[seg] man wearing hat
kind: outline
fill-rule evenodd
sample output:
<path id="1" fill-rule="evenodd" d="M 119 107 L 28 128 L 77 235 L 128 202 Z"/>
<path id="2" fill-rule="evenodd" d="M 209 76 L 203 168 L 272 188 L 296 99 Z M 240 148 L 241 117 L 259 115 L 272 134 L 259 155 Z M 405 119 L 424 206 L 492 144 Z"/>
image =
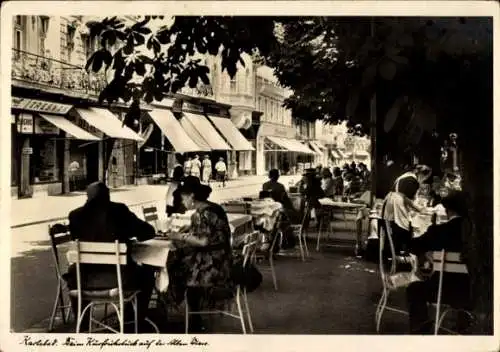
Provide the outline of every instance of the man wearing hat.
<path id="1" fill-rule="evenodd" d="M 113 242 L 118 239 L 121 243 L 131 244 L 133 238 L 142 241 L 155 237 L 155 229 L 149 224 L 141 220 L 123 204 L 111 201 L 108 187 L 103 182 L 94 182 L 87 187 L 87 200 L 84 205 L 70 212 L 69 217 L 69 227 L 72 238 L 89 242 Z M 138 295 L 138 319 L 140 323 L 144 320 L 154 283 L 154 271 L 149 266 L 138 266 L 133 261 L 129 261 L 122 271 L 122 278 L 124 289 L 136 289 L 140 291 Z M 116 269 L 114 265 L 92 265 L 81 265 L 81 270 L 83 286 L 88 290 L 103 290 L 117 287 Z M 76 289 L 76 267 L 72 265 L 65 276 L 68 282 L 69 289 Z M 125 321 L 133 321 L 133 311 L 131 306 L 126 306 L 125 313 Z M 72 303 L 74 311 L 78 311 L 76 298 Z M 82 308 L 87 304 L 83 301 Z"/>

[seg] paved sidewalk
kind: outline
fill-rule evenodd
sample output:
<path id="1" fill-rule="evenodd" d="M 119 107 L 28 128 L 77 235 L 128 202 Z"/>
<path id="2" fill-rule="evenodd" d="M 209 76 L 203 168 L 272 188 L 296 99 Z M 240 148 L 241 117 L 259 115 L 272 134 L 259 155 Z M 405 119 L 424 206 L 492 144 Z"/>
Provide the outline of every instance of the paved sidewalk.
<path id="1" fill-rule="evenodd" d="M 56 196 L 50 196 L 26 199 L 13 199 L 11 202 L 11 228 L 15 228 L 48 222 L 58 221 L 66 218 L 70 210 L 82 205 L 87 198 L 83 191 L 66 195 Z M 112 190 L 111 197 L 113 201 L 125 203 L 129 207 L 157 201 L 163 201 L 167 190 L 167 185 L 150 185 L 132 186 L 134 185 Z M 225 189 L 238 188 L 243 186 L 261 184 L 268 178 L 265 176 L 244 176 L 227 182 Z M 290 180 L 298 180 L 299 176 L 284 176 L 279 180 L 287 186 Z M 211 185 L 214 190 L 218 189 L 218 183 L 212 183 Z"/>

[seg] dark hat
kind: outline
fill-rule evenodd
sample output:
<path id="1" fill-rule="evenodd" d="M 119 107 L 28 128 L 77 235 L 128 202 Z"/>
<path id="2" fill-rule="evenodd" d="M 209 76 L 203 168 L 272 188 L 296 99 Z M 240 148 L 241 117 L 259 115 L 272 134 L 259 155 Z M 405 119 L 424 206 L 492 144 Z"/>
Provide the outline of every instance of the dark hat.
<path id="1" fill-rule="evenodd" d="M 195 176 L 186 176 L 181 183 L 181 185 L 179 188 L 179 192 L 182 193 L 196 193 L 200 190 L 201 186 L 202 186 L 199 178 Z"/>

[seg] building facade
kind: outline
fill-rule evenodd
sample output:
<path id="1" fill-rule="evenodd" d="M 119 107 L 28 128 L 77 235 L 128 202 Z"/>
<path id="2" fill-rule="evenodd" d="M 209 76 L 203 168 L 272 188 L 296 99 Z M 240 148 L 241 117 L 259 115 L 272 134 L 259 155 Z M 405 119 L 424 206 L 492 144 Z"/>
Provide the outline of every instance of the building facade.
<path id="1" fill-rule="evenodd" d="M 79 16 L 14 16 L 13 21 L 11 126 L 11 143 L 12 156 L 11 186 L 13 196 L 24 197 L 64 193 L 84 188 L 87 183 L 99 180 L 109 181 L 111 175 L 115 186 L 133 183 L 133 166 L 127 158 L 135 144 L 125 143 L 124 140 L 139 140 L 139 136 L 132 131 L 127 134 L 115 134 L 116 143 L 107 142 L 105 130 L 109 131 L 109 124 L 103 130 L 96 126 L 103 122 L 91 123 L 93 114 L 105 115 L 112 120 L 108 123 L 117 125 L 128 107 L 118 104 L 113 108 L 114 114 L 98 104 L 97 97 L 106 83 L 103 73 L 87 73 L 84 68 L 87 59 L 96 49 L 96 40 L 90 40 L 88 30 L 85 24 L 90 18 Z M 110 167 L 103 165 L 109 161 Z"/>

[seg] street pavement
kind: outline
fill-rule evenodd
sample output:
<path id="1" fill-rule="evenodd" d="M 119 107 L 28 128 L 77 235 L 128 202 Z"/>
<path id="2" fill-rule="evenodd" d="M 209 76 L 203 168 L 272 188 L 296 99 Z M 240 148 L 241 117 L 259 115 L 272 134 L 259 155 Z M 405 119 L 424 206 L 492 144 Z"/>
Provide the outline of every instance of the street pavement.
<path id="1" fill-rule="evenodd" d="M 56 281 L 55 273 L 47 229 L 49 224 L 66 218 L 69 211 L 82 205 L 85 201 L 85 194 L 72 194 L 67 196 L 56 196 L 39 198 L 15 200 L 11 201 L 11 309 L 11 324 L 14 331 L 22 331 L 41 321 L 49 316 L 55 295 Z M 155 203 L 160 211 L 165 208 L 166 185 L 147 185 L 143 186 L 133 186 L 112 191 L 111 197 L 113 201 L 122 202 L 128 205 L 141 218 L 141 205 L 149 203 Z M 212 184 L 213 191 L 210 200 L 217 202 L 247 196 L 256 196 L 260 190 L 262 183 L 266 181 L 266 176 L 249 176 L 228 182 L 225 188 L 219 187 L 217 183 Z M 280 181 L 287 186 L 290 181 L 298 181 L 299 176 L 283 176 Z"/>

